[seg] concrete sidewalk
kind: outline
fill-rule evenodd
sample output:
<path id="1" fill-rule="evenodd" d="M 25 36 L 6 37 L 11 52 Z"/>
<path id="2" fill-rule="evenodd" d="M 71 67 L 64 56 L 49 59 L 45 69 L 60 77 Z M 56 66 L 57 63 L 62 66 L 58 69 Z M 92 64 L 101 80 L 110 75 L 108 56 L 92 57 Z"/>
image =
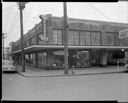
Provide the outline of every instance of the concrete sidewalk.
<path id="1" fill-rule="evenodd" d="M 71 69 L 67 70 L 70 72 L 66 75 L 65 73 L 64 75 L 64 71 L 63 69 L 59 70 L 45 70 L 41 68 L 38 68 L 30 66 L 25 66 L 25 70 L 27 71 L 23 72 L 20 70 L 22 70 L 22 66 L 20 65 L 15 66 L 17 67 L 18 74 L 19 72 L 22 76 L 29 77 L 49 77 L 64 76 L 72 76 L 83 75 L 87 75 L 102 74 L 115 73 L 119 72 L 123 72 L 124 68 L 124 66 L 121 66 L 117 68 L 117 66 L 111 67 L 99 67 L 83 68 L 79 68 Z"/>

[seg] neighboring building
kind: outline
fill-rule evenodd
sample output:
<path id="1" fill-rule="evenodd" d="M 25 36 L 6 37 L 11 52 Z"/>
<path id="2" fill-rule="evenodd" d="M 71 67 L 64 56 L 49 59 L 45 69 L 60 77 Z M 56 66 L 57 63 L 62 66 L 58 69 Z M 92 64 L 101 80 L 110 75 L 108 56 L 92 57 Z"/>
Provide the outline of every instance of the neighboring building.
<path id="1" fill-rule="evenodd" d="M 11 52 L 12 54 L 12 48 L 16 47 L 15 46 L 15 42 L 10 42 L 9 45 L 9 51 L 10 60 L 12 60 L 12 55 L 10 55 Z M 14 58 L 13 57 L 13 59 L 14 59 Z"/>
<path id="2" fill-rule="evenodd" d="M 125 38 L 119 39 L 119 31 L 121 30 L 128 29 L 128 24 L 121 23 L 107 22 L 90 20 L 76 19 L 68 18 L 69 27 L 68 32 L 68 40 L 69 60 L 69 67 L 75 66 L 76 67 L 83 67 L 98 66 L 102 66 L 117 65 L 117 60 L 121 61 L 120 62 L 120 65 L 124 65 L 125 61 L 125 58 L 124 53 L 128 48 L 128 38 Z M 25 34 L 24 37 L 25 41 L 24 42 L 26 63 L 30 65 L 41 67 L 54 67 L 58 68 L 63 67 L 64 59 L 64 54 L 63 49 L 64 51 L 63 30 L 63 18 L 61 17 L 55 17 L 49 14 L 47 16 L 46 14 L 47 20 L 43 21 L 38 24 Z M 17 40 L 14 44 L 13 42 L 12 50 L 11 55 L 12 53 L 13 58 L 17 63 L 21 64 L 21 44 L 20 40 Z"/>
<path id="3" fill-rule="evenodd" d="M 5 61 L 6 60 L 11 60 L 11 56 L 9 55 L 10 51 L 10 48 L 8 47 L 4 47 L 4 53 L 3 53 Z"/>

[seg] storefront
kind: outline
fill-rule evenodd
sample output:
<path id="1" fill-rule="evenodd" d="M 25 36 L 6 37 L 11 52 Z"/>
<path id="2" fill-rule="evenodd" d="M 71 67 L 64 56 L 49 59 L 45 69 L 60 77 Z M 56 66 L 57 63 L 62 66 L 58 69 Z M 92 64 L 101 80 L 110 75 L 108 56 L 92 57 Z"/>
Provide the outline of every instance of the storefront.
<path id="1" fill-rule="evenodd" d="M 120 23 L 106 22 L 101 21 L 87 20 L 75 19 L 69 18 L 68 20 L 72 22 L 69 26 L 68 31 L 68 56 L 69 68 L 86 68 L 94 66 L 102 67 L 105 66 L 116 66 L 118 61 L 120 65 L 124 65 L 125 61 L 125 58 L 124 53 L 128 48 L 128 38 L 119 39 L 119 33 L 120 31 L 128 28 L 127 24 Z M 47 16 L 47 21 L 48 19 L 47 23 L 46 28 L 42 28 L 42 21 L 25 34 L 25 55 L 29 55 L 30 56 L 26 56 L 26 62 L 32 66 L 40 67 L 44 67 L 63 68 L 64 66 L 64 41 L 63 22 L 63 18 L 61 17 L 55 17 L 51 15 Z M 15 44 L 12 49 L 12 53 L 15 57 L 15 61 L 19 61 L 21 65 L 21 57 L 19 56 L 21 52 L 21 47 L 20 40 L 19 40 L 12 44 Z M 43 30 L 46 29 L 45 32 L 45 36 Z M 43 37 L 47 38 L 47 40 L 43 40 L 45 39 Z M 122 50 L 123 48 L 124 50 L 123 52 Z"/>

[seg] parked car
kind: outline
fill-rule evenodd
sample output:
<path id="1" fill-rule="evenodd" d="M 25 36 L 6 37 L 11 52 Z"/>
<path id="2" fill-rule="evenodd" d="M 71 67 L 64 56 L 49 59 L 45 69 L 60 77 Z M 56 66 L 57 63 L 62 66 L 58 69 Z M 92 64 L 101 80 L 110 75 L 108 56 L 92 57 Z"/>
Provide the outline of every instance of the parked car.
<path id="1" fill-rule="evenodd" d="M 16 66 L 14 65 L 14 61 L 10 60 L 2 60 L 2 71 L 5 72 L 16 72 Z"/>
<path id="2" fill-rule="evenodd" d="M 128 62 L 125 66 L 124 71 L 127 72 L 128 72 Z"/>

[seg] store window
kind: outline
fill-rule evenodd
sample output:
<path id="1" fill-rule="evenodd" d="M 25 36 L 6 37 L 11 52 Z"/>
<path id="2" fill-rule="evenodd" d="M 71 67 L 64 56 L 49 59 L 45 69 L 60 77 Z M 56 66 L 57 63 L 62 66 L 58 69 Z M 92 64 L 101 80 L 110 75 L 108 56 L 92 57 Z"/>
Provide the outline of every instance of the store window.
<path id="1" fill-rule="evenodd" d="M 45 52 L 43 53 L 38 53 L 38 65 L 41 66 L 45 66 L 46 64 L 46 53 Z"/>
<path id="2" fill-rule="evenodd" d="M 34 36 L 31 40 L 31 45 L 37 44 L 36 43 L 36 36 Z"/>
<path id="3" fill-rule="evenodd" d="M 68 34 L 68 44 L 71 45 L 79 45 L 79 31 L 69 31 Z"/>
<path id="4" fill-rule="evenodd" d="M 29 38 L 29 44 L 31 47 L 31 38 Z"/>
<path id="5" fill-rule="evenodd" d="M 57 41 L 59 45 L 62 45 L 62 30 L 57 30 Z"/>
<path id="6" fill-rule="evenodd" d="M 79 32 L 77 31 L 75 31 L 73 32 L 74 36 L 74 45 L 79 45 Z"/>
<path id="7" fill-rule="evenodd" d="M 26 54 L 25 57 L 25 63 L 29 63 L 29 55 Z"/>
<path id="8" fill-rule="evenodd" d="M 35 56 L 36 56 L 35 53 L 32 53 L 30 56 L 31 60 L 31 62 L 30 60 L 31 65 L 35 66 L 36 65 Z"/>
<path id="9" fill-rule="evenodd" d="M 53 44 L 63 45 L 62 44 L 62 30 L 53 30 L 53 42 L 52 40 Z"/>
<path id="10" fill-rule="evenodd" d="M 114 43 L 115 41 L 114 45 L 116 46 L 119 46 L 120 42 L 119 37 L 119 33 L 114 33 L 114 40 L 115 38 Z"/>
<path id="11" fill-rule="evenodd" d="M 85 32 L 80 32 L 80 45 L 85 45 L 85 44 L 86 40 L 85 42 L 86 38 Z"/>
<path id="12" fill-rule="evenodd" d="M 114 33 L 108 32 L 107 32 L 103 34 L 102 37 L 102 45 L 105 45 L 110 46 L 114 45 Z"/>
<path id="13" fill-rule="evenodd" d="M 53 44 L 57 44 L 57 30 L 53 30 Z"/>
<path id="14" fill-rule="evenodd" d="M 29 40 L 27 40 L 26 43 L 26 47 L 30 46 L 29 45 Z"/>
<path id="15" fill-rule="evenodd" d="M 73 45 L 73 31 L 69 31 L 68 36 L 68 45 Z"/>
<path id="16" fill-rule="evenodd" d="M 85 42 L 86 40 L 86 45 L 90 45 L 91 44 L 90 39 L 90 32 L 85 32 L 86 34 L 86 38 Z"/>
<path id="17" fill-rule="evenodd" d="M 91 44 L 94 45 L 100 45 L 100 32 L 91 32 Z"/>

